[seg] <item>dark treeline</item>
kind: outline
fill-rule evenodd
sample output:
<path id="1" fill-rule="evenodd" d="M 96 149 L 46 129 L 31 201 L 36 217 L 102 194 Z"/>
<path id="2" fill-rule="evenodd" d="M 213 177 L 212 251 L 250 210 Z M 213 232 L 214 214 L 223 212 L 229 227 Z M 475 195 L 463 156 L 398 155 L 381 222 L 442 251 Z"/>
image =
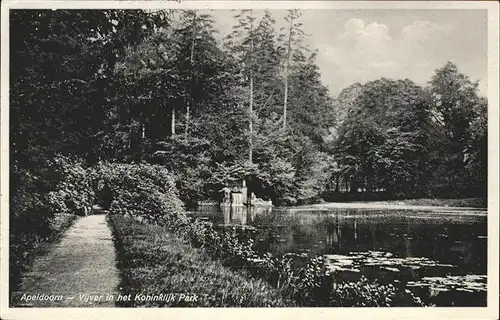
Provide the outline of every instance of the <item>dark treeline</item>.
<path id="1" fill-rule="evenodd" d="M 486 195 L 487 166 L 487 100 L 478 94 L 477 85 L 450 63 L 437 70 L 424 88 L 408 80 L 382 79 L 345 88 L 334 98 L 321 81 L 314 48 L 307 48 L 299 10 L 289 10 L 284 28 L 278 30 L 270 12 L 258 15 L 250 9 L 235 13 L 233 32 L 222 40 L 218 37 L 214 20 L 204 11 L 72 10 L 12 10 L 10 20 L 11 212 L 15 216 L 37 211 L 44 194 L 53 189 L 59 175 L 50 164 L 55 155 L 73 156 L 92 166 L 102 160 L 132 163 L 145 162 L 163 165 L 173 174 L 182 200 L 189 205 L 201 200 L 217 199 L 220 187 L 246 179 L 250 190 L 260 197 L 270 199 L 276 204 L 291 205 L 333 199 L 340 194 L 383 194 L 387 197 L 466 197 Z"/>

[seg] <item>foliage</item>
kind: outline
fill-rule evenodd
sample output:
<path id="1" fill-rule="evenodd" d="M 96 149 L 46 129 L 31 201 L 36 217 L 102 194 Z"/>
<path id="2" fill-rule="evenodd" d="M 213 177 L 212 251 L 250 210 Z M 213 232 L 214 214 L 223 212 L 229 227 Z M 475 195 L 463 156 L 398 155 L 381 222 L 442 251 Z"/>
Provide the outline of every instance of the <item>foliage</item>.
<path id="1" fill-rule="evenodd" d="M 328 133 L 328 128 L 334 126 L 336 117 L 333 111 L 333 102 L 326 87 L 322 84 L 320 72 L 316 62 L 317 52 L 312 52 L 309 56 L 305 57 L 303 62 L 297 62 L 290 76 L 290 96 L 289 94 L 290 118 L 289 124 L 296 135 L 308 137 L 314 146 L 320 146 L 324 141 L 323 137 Z"/>
<path id="2" fill-rule="evenodd" d="M 329 188 L 329 184 L 332 179 L 332 173 L 333 169 L 331 168 L 334 158 L 330 155 L 324 152 L 318 151 L 311 147 L 305 148 L 296 156 L 298 164 L 297 165 L 297 178 L 295 182 L 296 188 L 296 198 L 299 203 L 315 203 L 320 201 L 320 195 Z"/>
<path id="3" fill-rule="evenodd" d="M 90 211 L 95 200 L 95 195 L 92 186 L 92 181 L 88 169 L 85 168 L 81 160 L 75 160 L 71 161 L 68 157 L 59 156 L 54 159 L 50 168 L 61 175 L 60 180 L 56 187 L 56 190 L 49 192 L 47 196 L 49 209 L 53 212 L 64 213 L 72 213 L 82 215 L 87 215 Z"/>
<path id="4" fill-rule="evenodd" d="M 183 218 L 183 205 L 178 197 L 178 193 L 173 179 L 169 171 L 162 166 L 145 164 L 100 163 L 95 170 L 97 195 L 104 205 L 115 213 L 138 218 L 146 222 L 157 224 L 164 224 L 179 219 Z"/>
<path id="5" fill-rule="evenodd" d="M 14 161 L 24 168 L 40 167 L 44 161 L 50 159 L 57 153 L 71 153 L 93 161 L 97 156 L 91 146 L 102 143 L 99 138 L 99 133 L 105 124 L 101 107 L 107 107 L 107 90 L 112 89 L 113 82 L 109 79 L 117 61 L 127 44 L 135 44 L 147 34 L 153 31 L 153 25 L 163 23 L 164 14 L 160 11 L 152 15 L 142 11 L 118 10 L 12 10 L 10 18 L 12 36 L 10 46 L 13 58 L 10 73 L 12 97 L 11 101 L 12 149 Z"/>
<path id="6" fill-rule="evenodd" d="M 482 196 L 486 196 L 486 168 L 487 148 L 486 138 L 487 122 L 487 102 L 485 98 L 479 96 L 477 83 L 472 82 L 470 78 L 459 72 L 457 66 L 449 62 L 444 66 L 436 70 L 429 84 L 428 90 L 429 100 L 433 113 L 434 129 L 436 133 L 432 145 L 433 158 L 431 164 L 434 173 L 430 191 L 446 190 L 452 196 L 463 194 L 470 194 L 477 195 L 478 190 Z"/>
<path id="7" fill-rule="evenodd" d="M 423 90 L 409 80 L 397 81 L 383 79 L 367 83 L 358 94 L 339 130 L 336 148 L 337 157 L 342 173 L 336 177 L 346 179 L 350 185 L 350 191 L 355 192 L 360 188 L 369 192 L 382 189 L 393 195 L 402 194 L 409 195 L 418 192 L 420 185 L 425 174 L 425 163 L 421 160 L 425 154 L 426 131 L 428 108 Z"/>
<path id="8" fill-rule="evenodd" d="M 485 196 L 487 193 L 488 169 L 487 171 L 488 163 L 488 105 L 486 99 L 482 98 L 479 103 L 475 106 L 474 111 L 475 117 L 471 124 L 471 139 L 468 151 L 469 156 L 466 162 L 466 169 L 468 173 L 471 189 L 477 191 L 477 195 L 481 195 Z"/>
<path id="9" fill-rule="evenodd" d="M 172 173 L 178 190 L 180 199 L 187 205 L 196 205 L 198 200 L 202 199 L 204 195 L 203 190 L 204 183 L 211 175 L 210 165 L 208 153 L 209 147 L 209 141 L 205 139 L 200 139 L 192 137 L 186 139 L 177 136 L 157 143 L 155 148 L 156 150 L 149 161 L 160 164 Z"/>
<path id="10" fill-rule="evenodd" d="M 385 192 L 388 198 L 433 196 L 437 197 L 486 196 L 486 164 L 487 152 L 486 133 L 487 123 L 486 119 L 487 101 L 477 93 L 477 83 L 472 82 L 467 76 L 459 72 L 456 66 L 449 62 L 444 67 L 437 70 L 426 88 L 422 88 L 407 80 L 393 80 L 383 79 L 367 83 L 363 85 L 356 84 L 342 91 L 335 103 L 336 109 L 340 111 L 339 126 L 330 131 L 330 143 L 334 152 L 338 168 L 334 170 L 335 187 L 356 193 L 360 190 L 367 193 Z"/>

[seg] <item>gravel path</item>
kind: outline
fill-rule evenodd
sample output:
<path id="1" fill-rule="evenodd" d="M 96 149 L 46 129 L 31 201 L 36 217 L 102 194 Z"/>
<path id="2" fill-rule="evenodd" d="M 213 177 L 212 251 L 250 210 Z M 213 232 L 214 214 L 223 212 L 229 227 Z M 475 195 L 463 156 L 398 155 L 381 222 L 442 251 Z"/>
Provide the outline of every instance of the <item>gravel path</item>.
<path id="1" fill-rule="evenodd" d="M 81 217 L 65 234 L 59 242 L 52 244 L 49 248 L 49 252 L 36 260 L 31 271 L 24 276 L 20 291 L 15 293 L 16 300 L 18 306 L 46 307 L 114 307 L 114 302 L 105 299 L 111 295 L 116 297 L 119 283 L 119 273 L 116 266 L 115 250 L 110 229 L 107 224 L 104 214 Z"/>

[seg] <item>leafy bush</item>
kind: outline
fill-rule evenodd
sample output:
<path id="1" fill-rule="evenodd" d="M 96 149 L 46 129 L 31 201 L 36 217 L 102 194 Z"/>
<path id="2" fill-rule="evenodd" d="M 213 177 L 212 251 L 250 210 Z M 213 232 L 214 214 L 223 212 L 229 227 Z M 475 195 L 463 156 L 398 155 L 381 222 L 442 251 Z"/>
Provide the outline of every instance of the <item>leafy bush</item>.
<path id="1" fill-rule="evenodd" d="M 80 215 L 86 215 L 90 212 L 95 200 L 95 193 L 92 184 L 92 177 L 89 170 L 84 167 L 83 161 L 62 156 L 57 156 L 51 164 L 52 169 L 60 175 L 60 180 L 55 190 L 48 193 L 47 198 L 49 208 L 52 212 L 73 213 Z"/>
<path id="2" fill-rule="evenodd" d="M 183 219 L 183 204 L 178 197 L 178 193 L 173 179 L 168 170 L 159 165 L 139 164 L 101 163 L 95 169 L 94 173 L 95 179 L 94 183 L 100 203 L 115 213 L 126 215 L 141 219 L 148 223 L 161 224 L 178 223 L 178 221 Z"/>
<path id="3" fill-rule="evenodd" d="M 34 236 L 42 232 L 40 236 L 44 237 L 49 230 L 49 221 L 53 216 L 53 212 L 48 210 L 46 197 L 48 195 L 40 190 L 38 183 L 41 178 L 41 176 L 29 170 L 20 170 L 11 173 L 11 188 L 10 211 L 10 232 L 11 236 L 16 236 L 23 233 Z"/>

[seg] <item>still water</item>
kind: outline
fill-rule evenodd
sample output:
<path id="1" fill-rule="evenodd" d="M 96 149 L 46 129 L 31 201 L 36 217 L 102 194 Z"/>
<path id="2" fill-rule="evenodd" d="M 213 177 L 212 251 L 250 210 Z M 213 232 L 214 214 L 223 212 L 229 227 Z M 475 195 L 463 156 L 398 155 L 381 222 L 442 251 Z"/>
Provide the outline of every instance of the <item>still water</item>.
<path id="1" fill-rule="evenodd" d="M 395 257 L 405 258 L 418 257 L 425 257 L 441 263 L 456 265 L 463 273 L 486 274 L 487 264 L 487 231 L 486 214 L 450 213 L 438 213 L 429 211 L 399 210 L 342 209 L 320 210 L 293 208 L 261 208 L 202 206 L 192 213 L 195 217 L 202 217 L 220 225 L 241 225 L 256 227 L 255 239 L 258 250 L 276 253 L 347 254 L 353 252 L 381 251 L 390 253 Z"/>
<path id="2" fill-rule="evenodd" d="M 425 289 L 427 295 L 442 296 L 442 301 L 435 300 L 437 305 L 484 305 L 486 296 L 487 247 L 487 221 L 486 212 L 468 212 L 464 211 L 446 212 L 411 210 L 335 209 L 327 209 L 317 210 L 309 207 L 277 208 L 261 208 L 202 206 L 195 211 L 191 212 L 192 216 L 211 221 L 220 226 L 243 226 L 252 230 L 257 249 L 261 252 L 284 253 L 293 253 L 301 256 L 324 255 L 331 269 L 337 272 L 341 269 L 343 275 L 354 275 L 354 281 L 361 275 L 392 283 L 400 281 L 406 283 L 413 290 Z M 458 300 L 457 289 L 463 297 L 462 302 Z M 449 293 L 451 297 L 444 297 L 442 293 Z"/>

